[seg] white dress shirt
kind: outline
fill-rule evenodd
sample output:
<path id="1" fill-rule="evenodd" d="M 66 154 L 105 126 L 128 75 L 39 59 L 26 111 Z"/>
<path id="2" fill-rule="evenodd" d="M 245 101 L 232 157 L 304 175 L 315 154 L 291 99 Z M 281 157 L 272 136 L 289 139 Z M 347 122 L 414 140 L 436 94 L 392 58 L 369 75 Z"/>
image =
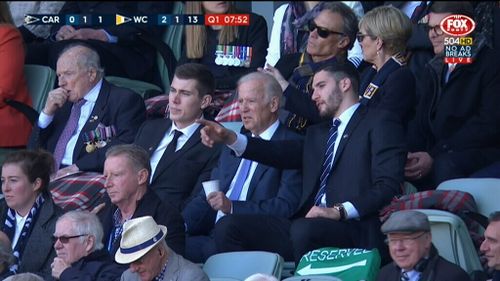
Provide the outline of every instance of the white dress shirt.
<path id="1" fill-rule="evenodd" d="M 92 112 L 101 89 L 102 83 L 102 78 L 83 98 L 87 101 L 82 106 L 77 128 L 75 132 L 68 142 L 67 146 L 62 159 L 61 164 L 66 165 L 72 165 L 74 161 L 73 158 L 73 154 L 76 143 L 84 126 L 88 120 Z M 43 111 L 40 114 L 38 121 L 38 126 L 43 129 L 47 128 L 53 120 L 54 116 L 45 114 Z"/>
<path id="2" fill-rule="evenodd" d="M 338 132 L 335 143 L 334 148 L 334 153 L 332 161 L 335 159 L 335 155 L 340 142 L 343 136 L 343 134 L 351 118 L 359 106 L 359 103 L 356 103 L 344 111 L 338 118 L 340 119 L 341 123 L 338 128 Z M 227 146 L 234 151 L 237 156 L 241 156 L 245 150 L 247 145 L 248 141 L 246 136 L 241 134 L 237 134 L 237 138 L 236 142 Z M 351 202 L 347 201 L 342 203 L 343 206 L 347 214 L 347 219 L 359 218 L 359 213 Z M 325 201 L 326 193 L 322 196 L 322 203 L 326 203 Z"/>
<path id="3" fill-rule="evenodd" d="M 253 160 L 248 173 L 248 175 L 243 185 L 238 201 L 246 201 L 247 196 L 250 183 L 252 179 L 254 173 L 259 163 L 254 161 Z M 260 138 L 266 140 L 270 140 L 276 131 L 279 125 L 279 120 L 276 120 L 275 122 L 259 135 Z M 230 198 L 229 197 L 234 187 L 236 180 L 237 176 L 241 170 L 243 161 L 240 161 L 239 166 L 231 182 L 228 190 L 226 193 L 226 197 Z M 226 214 L 218 210 L 216 220 L 217 221 Z M 252 138 L 256 136 L 252 134 Z M 231 212 L 232 214 L 232 209 Z"/>
<path id="4" fill-rule="evenodd" d="M 24 216 L 25 217 L 21 216 L 16 212 L 15 216 L 16 220 L 16 226 L 14 236 L 12 242 L 12 248 L 14 248 L 17 243 L 19 239 L 26 220 L 29 214 L 29 213 Z"/>
<path id="5" fill-rule="evenodd" d="M 178 139 L 175 151 L 180 150 L 194 133 L 200 125 L 199 123 L 194 123 L 182 129 L 180 129 L 176 126 L 174 122 L 172 122 L 172 126 L 167 132 L 160 143 L 157 148 L 152 155 L 150 161 L 152 172 L 151 170 L 150 183 L 152 182 L 153 176 L 158 165 L 167 147 L 173 139 L 174 135 L 174 130 L 177 130 L 183 133 Z"/>

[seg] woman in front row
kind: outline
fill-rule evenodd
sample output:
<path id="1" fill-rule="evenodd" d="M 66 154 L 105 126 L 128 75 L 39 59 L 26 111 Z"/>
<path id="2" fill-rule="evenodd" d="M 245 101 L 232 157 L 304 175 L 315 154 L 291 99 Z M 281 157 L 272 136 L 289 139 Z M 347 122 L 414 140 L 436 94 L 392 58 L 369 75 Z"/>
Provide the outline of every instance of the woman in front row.
<path id="1" fill-rule="evenodd" d="M 1 178 L 3 195 L 6 196 L 0 202 L 0 229 L 6 233 L 12 243 L 13 253 L 17 258 L 6 275 L 0 276 L 2 280 L 9 275 L 22 272 L 31 272 L 41 276 L 46 280 L 53 280 L 51 273 L 51 264 L 55 256 L 55 252 L 51 238 L 54 232 L 57 218 L 62 214 L 62 210 L 54 204 L 48 189 L 50 176 L 54 166 L 52 155 L 44 151 L 32 151 L 22 150 L 7 155 L 3 164 Z"/>

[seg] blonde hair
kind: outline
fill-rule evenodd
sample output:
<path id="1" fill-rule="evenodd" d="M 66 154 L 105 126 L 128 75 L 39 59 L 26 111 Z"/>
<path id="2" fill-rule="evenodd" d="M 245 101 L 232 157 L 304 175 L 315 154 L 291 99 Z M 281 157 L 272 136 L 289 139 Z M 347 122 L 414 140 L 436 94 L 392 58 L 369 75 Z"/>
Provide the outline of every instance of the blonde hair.
<path id="1" fill-rule="evenodd" d="M 197 59 L 201 58 L 205 55 L 207 40 L 207 35 L 206 26 L 200 25 L 186 25 L 185 28 L 187 58 L 192 59 Z M 218 43 L 222 45 L 226 45 L 234 41 L 238 36 L 238 26 L 223 26 L 220 32 Z M 186 1 L 185 6 L 185 14 L 205 14 L 201 1 Z M 236 13 L 233 2 L 229 0 L 229 8 L 227 13 Z"/>
<path id="2" fill-rule="evenodd" d="M 10 10 L 10 9 L 6 1 L 0 1 L 0 24 L 14 24 Z"/>
<path id="3" fill-rule="evenodd" d="M 384 49 L 392 55 L 406 51 L 406 45 L 412 33 L 412 27 L 410 19 L 405 14 L 395 7 L 389 6 L 380 6 L 369 11 L 361 20 L 359 24 L 359 29 L 364 28 L 368 35 L 378 37 L 384 42 Z"/>

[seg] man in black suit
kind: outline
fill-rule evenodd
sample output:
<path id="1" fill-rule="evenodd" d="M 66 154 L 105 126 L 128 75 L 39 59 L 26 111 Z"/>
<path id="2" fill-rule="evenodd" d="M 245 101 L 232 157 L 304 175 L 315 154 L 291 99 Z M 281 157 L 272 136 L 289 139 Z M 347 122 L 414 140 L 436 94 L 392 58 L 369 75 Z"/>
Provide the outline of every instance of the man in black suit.
<path id="1" fill-rule="evenodd" d="M 258 224 L 249 226 L 249 231 L 242 231 L 239 237 L 232 238 L 242 245 L 245 240 L 245 235 L 262 235 L 262 239 L 274 241 L 275 245 L 264 249 L 275 251 L 280 244 L 287 243 L 291 238 L 296 262 L 308 251 L 325 246 L 371 248 L 378 248 L 382 253 L 384 258 L 388 258 L 384 238 L 380 232 L 379 210 L 400 192 L 403 181 L 403 170 L 406 152 L 404 142 L 404 132 L 398 117 L 389 112 L 379 111 L 359 105 L 357 93 L 359 78 L 355 68 L 348 64 L 336 64 L 323 68 L 314 75 L 313 84 L 314 92 L 312 98 L 316 104 L 321 115 L 331 120 L 309 127 L 304 141 L 266 141 L 235 134 L 213 123 L 199 121 L 207 126 L 202 130 L 202 141 L 209 146 L 216 142 L 223 142 L 233 148 L 237 155 L 281 168 L 302 168 L 303 176 L 303 186 L 300 206 L 305 217 L 295 220 L 292 224 L 287 220 L 271 216 L 263 217 Z"/>
<path id="2" fill-rule="evenodd" d="M 441 30 L 440 22 L 446 17 L 455 13 L 473 17 L 472 5 L 467 1 L 455 2 L 437 1 L 432 4 L 428 18 L 428 35 L 433 45 L 435 56 L 426 66 L 425 73 L 427 77 L 416 112 L 416 118 L 409 126 L 409 147 L 408 162 L 405 168 L 405 177 L 421 189 L 434 189 L 443 181 L 455 178 L 467 177 L 474 172 L 499 160 L 500 156 L 500 112 L 497 107 L 500 102 L 500 56 L 497 50 L 489 48 L 482 34 L 473 34 L 472 63 L 468 64 L 444 63 L 445 39 L 448 35 Z"/>
<path id="3" fill-rule="evenodd" d="M 441 257 L 432 243 L 432 237 L 430 224 L 426 214 L 413 210 L 402 210 L 392 214 L 386 222 L 382 225 L 381 230 L 387 237 L 390 252 L 393 262 L 384 266 L 379 272 L 377 280 L 382 281 L 421 280 L 427 280 L 442 281 L 446 280 L 463 281 L 469 281 L 470 277 L 463 269 Z"/>
<path id="4" fill-rule="evenodd" d="M 206 66 L 195 63 L 187 63 L 177 67 L 171 84 L 169 96 L 169 119 L 162 119 L 148 120 L 141 126 L 134 142 L 148 151 L 152 168 L 150 187 L 163 201 L 168 201 L 177 207 L 180 211 L 191 196 L 199 193 L 202 182 L 210 178 L 211 170 L 216 164 L 220 151 L 220 147 L 210 149 L 204 146 L 201 142 L 199 131 L 202 127 L 194 121 L 203 116 L 203 111 L 210 105 L 214 88 L 214 79 L 212 74 Z"/>
<path id="5" fill-rule="evenodd" d="M 223 148 L 218 164 L 211 173 L 211 180 L 219 180 L 219 191 L 206 194 L 203 190 L 191 201 L 187 204 L 183 211 L 183 216 L 186 222 L 188 236 L 186 242 L 186 257 L 194 262 L 203 262 L 216 251 L 214 242 L 218 240 L 217 236 L 224 236 L 234 228 L 238 228 L 239 224 L 245 225 L 247 220 L 251 220 L 254 214 L 261 214 L 274 215 L 284 218 L 290 218 L 297 211 L 301 193 L 302 178 L 299 170 L 284 170 L 275 168 L 252 161 L 234 156 L 229 148 Z M 279 106 L 282 92 L 278 82 L 271 76 L 257 71 L 246 75 L 239 79 L 237 88 L 239 104 L 244 127 L 254 136 L 269 140 L 301 139 L 301 137 L 285 127 L 278 119 Z"/>
<path id="6" fill-rule="evenodd" d="M 59 87 L 49 92 L 48 98 L 30 137 L 29 148 L 34 149 L 41 147 L 53 153 L 57 164 L 58 171 L 56 176 L 60 176 L 77 171 L 89 171 L 102 172 L 106 150 L 111 146 L 122 143 L 131 143 L 139 127 L 145 119 L 145 107 L 142 98 L 138 95 L 127 89 L 117 87 L 109 83 L 104 78 L 104 71 L 101 66 L 99 55 L 89 46 L 83 43 L 74 43 L 63 50 L 59 57 L 57 64 L 57 74 L 59 78 Z"/>

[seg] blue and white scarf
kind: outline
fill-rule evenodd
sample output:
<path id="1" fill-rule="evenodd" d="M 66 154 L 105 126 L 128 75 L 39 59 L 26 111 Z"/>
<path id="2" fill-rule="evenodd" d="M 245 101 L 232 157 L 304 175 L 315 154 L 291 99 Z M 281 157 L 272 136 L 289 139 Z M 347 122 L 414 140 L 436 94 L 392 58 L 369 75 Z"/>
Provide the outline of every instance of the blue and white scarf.
<path id="1" fill-rule="evenodd" d="M 42 205 L 45 201 L 42 195 L 39 195 L 35 201 L 33 206 L 29 212 L 25 222 L 18 240 L 13 250 L 13 254 L 15 258 L 14 264 L 10 266 L 9 270 L 15 274 L 16 274 L 21 262 L 21 258 L 23 254 L 25 247 L 27 243 L 36 220 Z M 7 212 L 7 216 L 4 225 L 3 230 L 7 235 L 11 241 L 14 239 L 16 228 L 16 211 L 10 208 L 9 208 Z"/>

